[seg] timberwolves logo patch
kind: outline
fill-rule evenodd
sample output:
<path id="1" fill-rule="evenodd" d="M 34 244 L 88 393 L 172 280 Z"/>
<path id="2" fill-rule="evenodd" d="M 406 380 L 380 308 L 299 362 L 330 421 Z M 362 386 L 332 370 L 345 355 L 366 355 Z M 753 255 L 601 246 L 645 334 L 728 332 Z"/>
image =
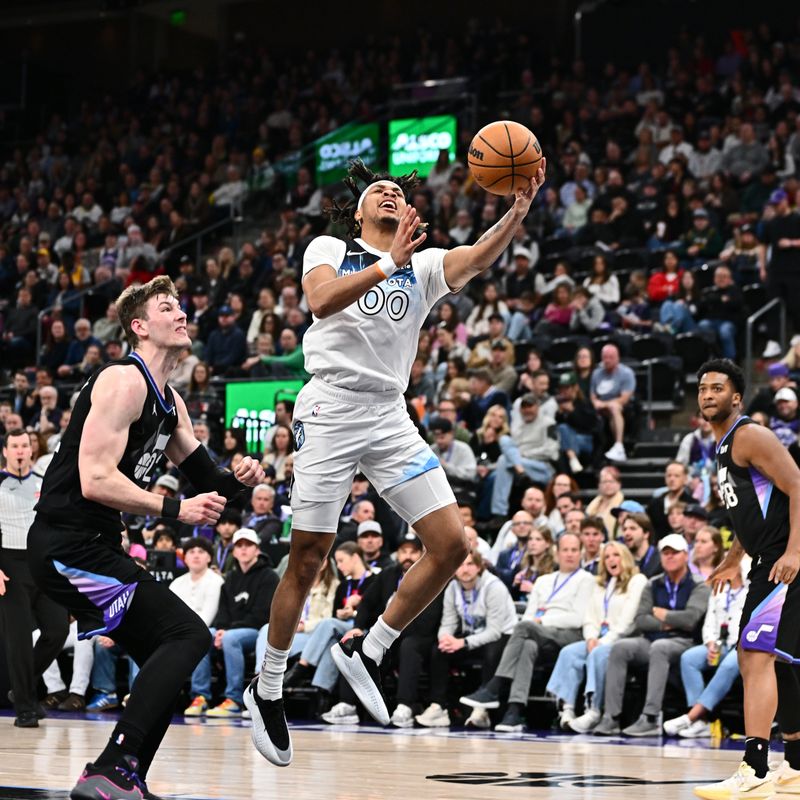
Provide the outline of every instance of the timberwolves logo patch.
<path id="1" fill-rule="evenodd" d="M 295 446 L 296 450 L 300 449 L 304 443 L 305 439 L 304 425 L 303 425 L 302 421 L 297 420 L 293 422 L 292 428 L 295 440 Z"/>

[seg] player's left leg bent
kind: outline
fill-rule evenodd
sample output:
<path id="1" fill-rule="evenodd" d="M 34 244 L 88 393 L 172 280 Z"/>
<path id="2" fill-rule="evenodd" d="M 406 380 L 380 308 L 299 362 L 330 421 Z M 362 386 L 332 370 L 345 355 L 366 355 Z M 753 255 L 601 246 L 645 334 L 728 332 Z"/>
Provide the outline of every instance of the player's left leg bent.
<path id="1" fill-rule="evenodd" d="M 404 629 L 442 590 L 467 554 L 467 540 L 452 490 L 438 461 L 410 421 L 404 404 L 379 409 L 379 423 L 370 439 L 370 450 L 361 461 L 363 471 L 389 505 L 407 522 L 413 526 L 426 548 L 422 558 L 405 575 L 391 604 L 365 638 L 353 637 L 344 644 L 335 644 L 331 651 L 337 666 L 372 716 L 382 724 L 387 725 L 390 719 L 380 683 L 379 666 L 385 653 Z"/>

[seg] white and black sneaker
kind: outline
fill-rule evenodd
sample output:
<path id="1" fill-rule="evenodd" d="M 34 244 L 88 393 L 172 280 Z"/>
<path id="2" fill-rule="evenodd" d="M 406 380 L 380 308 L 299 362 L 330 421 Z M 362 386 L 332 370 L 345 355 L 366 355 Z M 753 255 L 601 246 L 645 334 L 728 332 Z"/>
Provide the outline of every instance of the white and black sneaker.
<path id="1" fill-rule="evenodd" d="M 378 664 L 370 658 L 364 655 L 362 649 L 364 636 L 353 637 L 344 643 L 335 643 L 331 649 L 331 653 L 335 663 L 341 674 L 348 682 L 370 715 L 382 725 L 389 726 L 390 718 L 385 698 L 382 691 L 379 668 Z"/>
<path id="2" fill-rule="evenodd" d="M 258 676 L 256 676 L 245 690 L 243 698 L 244 704 L 250 713 L 252 722 L 251 735 L 254 746 L 263 757 L 276 766 L 285 767 L 291 763 L 293 753 L 291 739 L 286 720 L 282 698 L 275 700 L 265 700 L 257 694 Z"/>

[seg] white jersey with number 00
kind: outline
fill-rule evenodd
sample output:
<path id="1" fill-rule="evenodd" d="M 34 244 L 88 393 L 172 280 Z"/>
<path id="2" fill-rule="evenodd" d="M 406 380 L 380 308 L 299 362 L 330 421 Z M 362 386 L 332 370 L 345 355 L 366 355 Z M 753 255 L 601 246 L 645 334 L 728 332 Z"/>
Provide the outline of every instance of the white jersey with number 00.
<path id="1" fill-rule="evenodd" d="M 306 370 L 330 384 L 354 391 L 379 392 L 395 390 L 402 393 L 407 387 L 412 363 L 417 351 L 419 330 L 435 302 L 450 291 L 445 281 L 443 263 L 446 249 L 432 248 L 412 255 L 411 263 L 371 289 L 357 301 L 341 311 L 323 319 L 315 317 L 303 340 Z M 339 276 L 356 273 L 375 263 L 378 258 L 388 255 L 357 239 L 353 248 L 341 239 L 321 235 L 311 242 L 304 254 L 303 275 L 322 265 L 333 266 Z"/>

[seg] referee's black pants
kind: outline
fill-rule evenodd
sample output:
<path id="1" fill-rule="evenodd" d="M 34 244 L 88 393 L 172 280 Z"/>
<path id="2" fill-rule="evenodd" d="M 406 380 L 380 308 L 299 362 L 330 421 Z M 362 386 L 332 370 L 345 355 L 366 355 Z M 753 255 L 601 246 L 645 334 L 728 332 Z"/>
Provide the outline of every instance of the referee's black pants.
<path id="1" fill-rule="evenodd" d="M 38 699 L 37 692 L 38 682 L 43 672 L 60 652 L 68 635 L 69 620 L 67 611 L 38 589 L 30 575 L 26 550 L 0 549 L 0 567 L 8 578 L 5 595 L 0 598 L 0 612 L 2 616 L 7 657 L 16 714 L 36 711 Z M 32 641 L 32 633 L 37 627 L 41 634 L 34 647 Z"/>

